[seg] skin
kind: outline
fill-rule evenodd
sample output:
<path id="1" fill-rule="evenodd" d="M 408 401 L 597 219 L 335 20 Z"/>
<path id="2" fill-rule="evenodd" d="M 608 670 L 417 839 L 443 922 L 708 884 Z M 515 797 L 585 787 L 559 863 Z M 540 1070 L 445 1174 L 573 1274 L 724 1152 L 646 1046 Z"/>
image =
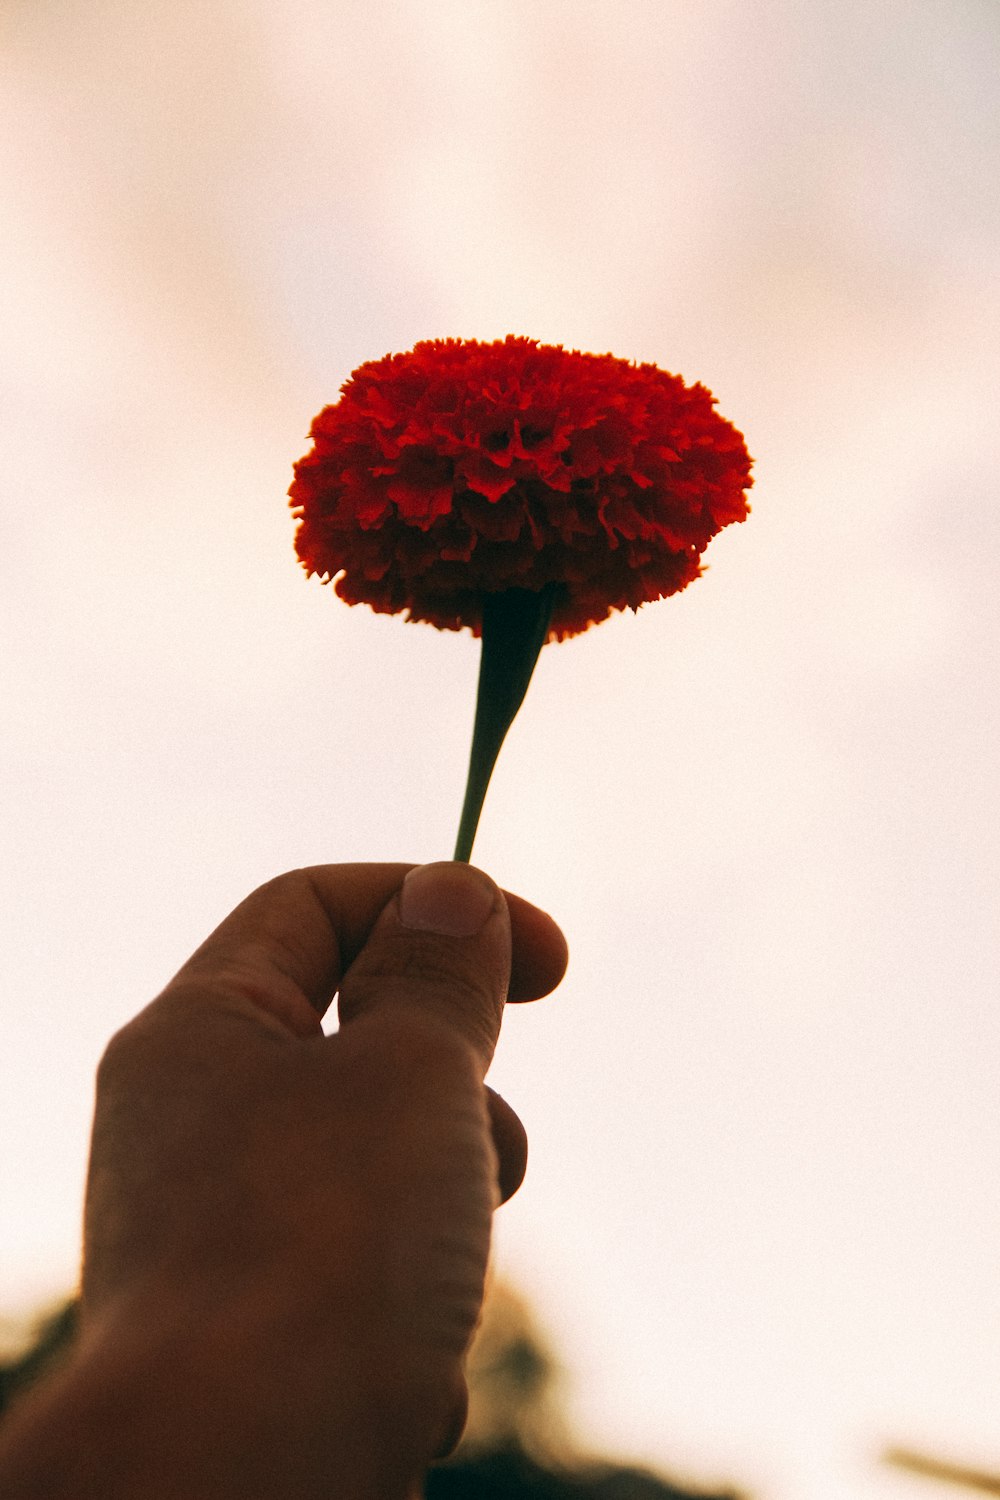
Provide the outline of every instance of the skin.
<path id="1" fill-rule="evenodd" d="M 455 1444 L 465 1415 L 464 1356 L 480 1310 L 493 1210 L 516 1190 L 524 1173 L 527 1138 L 514 1112 L 484 1085 L 506 1002 L 536 999 L 556 987 L 566 966 L 566 941 L 549 917 L 466 865 L 426 866 L 401 890 L 411 865 L 327 865 L 284 875 L 257 890 L 222 923 L 153 1003 L 112 1039 L 99 1068 L 85 1218 L 81 1337 L 67 1367 L 23 1401 L 6 1424 L 0 1452 L 1 1500 L 318 1500 L 336 1496 L 404 1500 L 417 1494 L 427 1464 Z M 324 1037 L 319 1020 L 339 991 L 340 1031 Z"/>

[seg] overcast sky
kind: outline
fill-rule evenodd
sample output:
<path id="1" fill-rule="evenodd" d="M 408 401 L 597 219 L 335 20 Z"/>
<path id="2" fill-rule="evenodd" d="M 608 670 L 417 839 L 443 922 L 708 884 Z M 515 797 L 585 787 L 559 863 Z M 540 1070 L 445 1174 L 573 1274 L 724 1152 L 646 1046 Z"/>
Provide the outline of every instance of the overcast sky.
<path id="1" fill-rule="evenodd" d="M 1000 1089 L 997 566 L 1000 549 L 1000 8 L 991 0 L 698 0 L 410 0 L 280 4 L 275 0 L 5 0 L 0 6 L 0 898 L 1 1014 L 0 1309 L 14 1313 L 73 1287 L 94 1064 L 109 1034 L 152 996 L 219 918 L 257 883 L 302 862 L 448 857 L 460 807 L 478 663 L 473 641 L 346 607 L 296 566 L 285 492 L 312 419 L 357 364 L 429 337 L 522 335 L 656 363 L 711 387 L 757 459 L 752 518 L 712 543 L 709 572 L 683 595 L 546 649 L 490 791 L 475 858 L 503 883 L 552 910 L 571 940 L 571 973 L 554 998 L 509 1016 L 492 1080 L 526 1119 L 533 1145 L 529 1177 L 499 1220 L 497 1263 L 532 1295 L 572 1374 L 573 1411 L 589 1445 L 781 1500 L 917 1500 L 927 1486 L 878 1466 L 881 1445 L 902 1440 L 1000 1470 Z"/>

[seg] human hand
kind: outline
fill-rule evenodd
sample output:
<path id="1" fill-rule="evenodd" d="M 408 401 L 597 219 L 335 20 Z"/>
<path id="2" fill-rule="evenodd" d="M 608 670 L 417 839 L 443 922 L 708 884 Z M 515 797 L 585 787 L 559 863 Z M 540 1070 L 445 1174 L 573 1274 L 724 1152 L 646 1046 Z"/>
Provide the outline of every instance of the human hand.
<path id="1" fill-rule="evenodd" d="M 429 1462 L 456 1439 L 464 1416 L 463 1357 L 480 1308 L 493 1208 L 521 1182 L 525 1134 L 512 1110 L 483 1087 L 506 999 L 530 1000 L 554 989 L 566 967 L 565 941 L 549 918 L 466 866 L 443 863 L 412 874 L 405 865 L 324 866 L 283 876 L 258 890 L 225 920 L 158 998 L 112 1040 L 100 1068 L 86 1211 L 82 1343 L 62 1386 L 62 1426 L 42 1423 L 45 1444 L 63 1436 L 67 1465 L 80 1461 L 72 1429 L 92 1435 L 112 1401 L 131 1414 L 116 1430 L 116 1452 L 95 1461 L 94 1490 L 111 1500 L 249 1497 L 405 1496 Z M 325 1038 L 319 1019 L 339 988 L 341 1030 Z M 50 1484 L 9 1494 L 63 1496 Z"/>

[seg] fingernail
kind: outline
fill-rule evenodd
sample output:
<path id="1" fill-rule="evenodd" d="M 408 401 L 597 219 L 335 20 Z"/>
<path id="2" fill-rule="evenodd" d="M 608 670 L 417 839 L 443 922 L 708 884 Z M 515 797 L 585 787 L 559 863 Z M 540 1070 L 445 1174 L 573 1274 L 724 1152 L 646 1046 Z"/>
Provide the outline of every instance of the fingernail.
<path id="1" fill-rule="evenodd" d="M 479 870 L 460 862 L 438 862 L 416 868 L 405 877 L 400 896 L 400 919 L 404 926 L 451 936 L 471 936 L 481 929 L 495 908 L 498 893 L 493 882 Z"/>

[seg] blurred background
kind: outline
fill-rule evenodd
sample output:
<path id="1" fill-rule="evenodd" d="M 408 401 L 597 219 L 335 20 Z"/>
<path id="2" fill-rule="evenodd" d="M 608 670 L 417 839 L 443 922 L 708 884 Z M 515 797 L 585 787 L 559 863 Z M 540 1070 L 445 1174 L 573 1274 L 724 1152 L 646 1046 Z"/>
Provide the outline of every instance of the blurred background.
<path id="1" fill-rule="evenodd" d="M 569 935 L 572 968 L 554 998 L 509 1014 L 491 1081 L 525 1117 L 533 1147 L 527 1183 L 498 1219 L 496 1266 L 539 1310 L 566 1372 L 565 1417 L 588 1450 L 776 1500 L 916 1500 L 929 1483 L 879 1460 L 891 1443 L 1000 1471 L 1000 844 L 997 783 L 1000 506 L 1000 7 L 992 0 L 299 0 L 0 0 L 0 978 L 0 1306 L 12 1342 L 23 1317 L 74 1288 L 93 1070 L 105 1042 L 252 886 L 303 862 L 448 858 L 461 802 L 478 664 L 474 641 L 344 606 L 296 565 L 285 493 L 313 417 L 358 364 L 428 337 L 520 335 L 657 364 L 710 386 L 757 459 L 752 518 L 712 543 L 707 575 L 683 594 L 546 649 L 492 785 L 474 857 L 501 882 L 552 911 Z"/>

